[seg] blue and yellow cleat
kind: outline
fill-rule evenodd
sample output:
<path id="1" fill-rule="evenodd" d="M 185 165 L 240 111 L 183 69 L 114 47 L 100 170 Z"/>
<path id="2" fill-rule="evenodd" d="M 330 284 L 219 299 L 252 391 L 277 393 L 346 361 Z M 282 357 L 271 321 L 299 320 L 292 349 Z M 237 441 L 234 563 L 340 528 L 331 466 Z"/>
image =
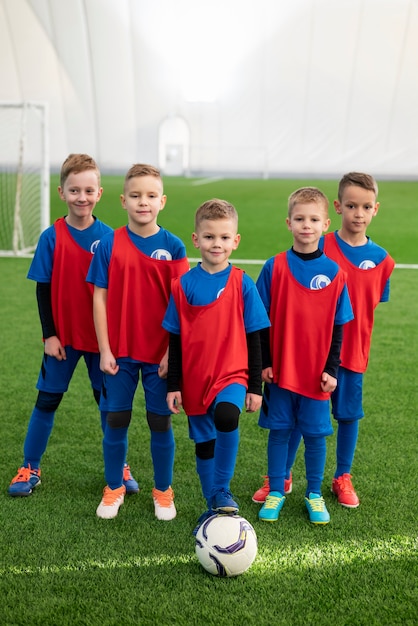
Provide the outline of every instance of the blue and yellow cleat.
<path id="1" fill-rule="evenodd" d="M 286 498 L 280 492 L 272 491 L 267 495 L 264 505 L 261 508 L 258 515 L 259 519 L 263 521 L 269 522 L 273 522 L 277 521 L 281 510 L 284 504 Z"/>
<path id="2" fill-rule="evenodd" d="M 315 493 L 309 493 L 309 497 L 305 497 L 305 501 L 311 523 L 315 524 L 320 525 L 328 524 L 330 520 L 330 516 L 325 504 L 323 497 L 319 494 Z"/>

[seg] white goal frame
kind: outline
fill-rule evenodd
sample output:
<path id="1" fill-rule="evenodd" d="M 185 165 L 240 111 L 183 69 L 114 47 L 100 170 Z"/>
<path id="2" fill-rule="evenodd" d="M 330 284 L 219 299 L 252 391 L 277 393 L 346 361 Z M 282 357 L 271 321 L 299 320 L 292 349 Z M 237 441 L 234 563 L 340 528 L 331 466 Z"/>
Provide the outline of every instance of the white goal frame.
<path id="1" fill-rule="evenodd" d="M 0 101 L 0 109 L 12 109 L 20 111 L 20 124 L 16 129 L 16 138 L 12 137 L 12 141 L 16 140 L 16 146 L 11 159 L 7 154 L 0 154 L 0 171 L 14 180 L 16 185 L 8 192 L 7 200 L 2 194 L 0 200 L 5 205 L 0 207 L 3 216 L 7 214 L 7 224 L 5 228 L 13 229 L 7 246 L 0 246 L 0 256 L 32 256 L 41 232 L 50 225 L 50 182 L 49 159 L 49 110 L 48 103 L 31 101 L 13 102 Z M 32 167 L 28 163 L 32 158 L 36 151 L 36 163 L 32 170 L 39 181 L 39 187 L 36 191 L 36 206 L 30 206 L 25 210 L 30 213 L 35 212 L 36 217 L 31 227 L 30 236 L 25 235 L 26 226 L 22 217 L 22 208 L 28 201 L 24 196 L 25 191 L 24 178 L 27 167 Z M 36 122 L 40 126 L 36 128 L 37 142 L 41 145 L 33 146 L 27 144 L 32 140 L 28 135 L 28 115 L 36 116 Z M 14 132 L 14 128 L 9 128 L 8 132 Z M 0 128 L 0 142 L 2 131 Z"/>

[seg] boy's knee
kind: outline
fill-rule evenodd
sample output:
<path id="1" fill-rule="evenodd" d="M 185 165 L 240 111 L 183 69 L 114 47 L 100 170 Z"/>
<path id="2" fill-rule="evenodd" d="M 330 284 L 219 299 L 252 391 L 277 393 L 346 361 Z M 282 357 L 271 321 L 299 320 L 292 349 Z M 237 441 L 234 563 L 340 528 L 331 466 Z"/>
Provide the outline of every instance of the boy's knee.
<path id="1" fill-rule="evenodd" d="M 147 411 L 147 421 L 151 432 L 165 432 L 170 430 L 172 424 L 171 415 L 160 415 Z"/>
<path id="2" fill-rule="evenodd" d="M 215 443 L 215 439 L 208 441 L 195 444 L 195 451 L 196 457 L 202 460 L 208 460 L 214 458 Z"/>
<path id="3" fill-rule="evenodd" d="M 217 430 L 221 432 L 231 432 L 237 429 L 238 427 L 240 411 L 238 407 L 232 403 L 226 402 L 221 402 L 216 405 L 214 416 L 214 423 Z"/>
<path id="4" fill-rule="evenodd" d="M 107 414 L 107 423 L 111 429 L 115 429 L 122 428 L 126 428 L 130 425 L 132 410 L 127 410 L 129 411 L 109 412 Z"/>
<path id="5" fill-rule="evenodd" d="M 43 391 L 39 391 L 36 403 L 36 408 L 42 411 L 51 413 L 56 411 L 63 397 L 63 393 L 52 393 Z"/>

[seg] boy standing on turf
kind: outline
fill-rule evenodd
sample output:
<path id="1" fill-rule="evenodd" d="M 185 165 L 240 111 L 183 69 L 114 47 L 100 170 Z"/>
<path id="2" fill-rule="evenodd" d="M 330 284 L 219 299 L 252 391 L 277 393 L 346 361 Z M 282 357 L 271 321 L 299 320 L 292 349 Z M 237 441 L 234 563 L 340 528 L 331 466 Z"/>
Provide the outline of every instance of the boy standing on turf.
<path id="1" fill-rule="evenodd" d="M 239 246 L 238 217 L 235 207 L 224 200 L 212 199 L 199 206 L 195 218 L 195 231 L 192 235 L 194 246 L 200 250 L 202 260 L 195 268 L 173 281 L 170 301 L 163 323 L 164 328 L 170 333 L 170 340 L 167 401 L 170 411 L 177 414 L 182 405 L 188 417 L 190 438 L 195 441 L 196 467 L 208 509 L 200 517 L 195 532 L 201 523 L 215 512 L 234 513 L 239 510 L 230 490 L 230 482 L 234 473 L 239 441 L 239 416 L 244 404 L 247 412 L 258 411 L 262 399 L 260 329 L 269 326 L 269 320 L 254 283 L 244 272 L 229 263 L 230 254 Z"/>
<path id="2" fill-rule="evenodd" d="M 270 478 L 270 489 L 263 506 L 259 512 L 259 519 L 268 522 L 276 522 L 285 501 L 285 476 L 288 441 L 296 424 L 304 437 L 307 486 L 304 499 L 312 524 L 327 524 L 330 518 L 321 491 L 326 455 L 326 437 L 332 433 L 329 409 L 329 396 L 336 387 L 343 327 L 353 316 L 343 271 L 318 248 L 319 239 L 329 226 L 327 197 L 318 189 L 310 186 L 296 190 L 289 196 L 287 226 L 293 236 L 293 248 L 269 259 L 263 267 L 257 282 L 259 292 L 270 317 L 271 328 L 267 336 L 263 334 L 263 379 L 265 383 L 263 403 L 259 418 L 259 426 L 269 429 L 268 448 L 268 474 Z"/>
<path id="3" fill-rule="evenodd" d="M 112 230 L 92 214 L 102 194 L 99 169 L 94 160 L 86 154 L 70 154 L 62 165 L 58 190 L 61 199 L 66 203 L 68 214 L 58 220 L 41 234 L 27 277 L 37 282 L 36 290 L 38 306 L 44 341 L 44 356 L 37 384 L 38 396 L 29 423 L 24 445 L 24 458 L 22 466 L 8 488 L 10 496 L 28 496 L 41 481 L 40 463 L 53 427 L 55 413 L 69 384 L 78 361 L 83 357 L 87 367 L 95 399 L 98 404 L 103 380 L 100 370 L 98 348 L 93 322 L 93 288 L 85 280 L 90 261 L 101 238 Z M 124 479 L 126 490 L 133 494 L 139 491 L 138 485 L 130 473 L 129 467 L 125 464 Z M 105 423 L 105 413 L 102 412 L 102 429 Z"/>
<path id="4" fill-rule="evenodd" d="M 345 326 L 341 354 L 341 364 L 338 375 L 338 386 L 332 395 L 332 413 L 338 424 L 336 454 L 336 468 L 332 484 L 332 490 L 341 505 L 350 508 L 357 508 L 360 502 L 351 481 L 351 470 L 358 438 L 359 421 L 364 415 L 362 403 L 363 376 L 368 364 L 375 309 L 379 303 L 389 301 L 390 276 L 395 264 L 390 255 L 367 236 L 367 229 L 379 209 L 377 183 L 373 177 L 365 173 L 351 172 L 341 178 L 338 189 L 338 200 L 334 201 L 335 210 L 342 219 L 340 229 L 325 236 L 319 245 L 329 257 L 335 260 L 347 275 L 347 282 L 355 317 Z M 296 428 L 290 439 L 286 472 L 289 479 L 301 436 Z M 268 477 L 263 486 L 252 498 L 262 502 L 268 488 Z"/>
<path id="5" fill-rule="evenodd" d="M 128 224 L 103 238 L 90 267 L 87 280 L 94 284 L 94 320 L 100 353 L 100 366 L 104 374 L 103 403 L 107 410 L 107 422 L 104 434 L 103 446 L 106 486 L 96 513 L 100 518 L 115 518 L 124 499 L 123 468 L 134 395 L 138 384 L 140 371 L 145 395 L 147 421 L 151 432 L 151 454 L 153 462 L 155 486 L 152 491 L 156 517 L 161 520 L 172 520 L 176 514 L 172 484 L 175 445 L 170 415 L 166 401 L 167 386 L 166 381 L 168 357 L 168 333 L 160 326 L 168 303 L 171 279 L 187 271 L 189 267 L 184 244 L 181 240 L 157 224 L 157 219 L 166 202 L 160 171 L 151 165 L 135 164 L 126 174 L 121 202 L 128 215 Z"/>

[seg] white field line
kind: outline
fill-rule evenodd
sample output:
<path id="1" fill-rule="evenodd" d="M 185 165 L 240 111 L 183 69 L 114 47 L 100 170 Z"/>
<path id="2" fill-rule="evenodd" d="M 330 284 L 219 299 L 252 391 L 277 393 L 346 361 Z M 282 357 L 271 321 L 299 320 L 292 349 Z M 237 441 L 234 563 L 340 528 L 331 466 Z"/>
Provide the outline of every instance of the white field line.
<path id="1" fill-rule="evenodd" d="M 267 260 L 253 259 L 230 259 L 232 264 L 243 265 L 263 265 Z M 395 267 L 397 269 L 418 269 L 418 264 L 396 264 Z M 201 257 L 197 258 L 188 258 L 189 262 L 194 263 L 201 261 Z"/>
<path id="2" fill-rule="evenodd" d="M 223 180 L 223 177 L 218 176 L 220 177 L 211 177 L 202 179 L 194 180 L 191 184 L 191 186 L 197 186 L 209 184 Z"/>

